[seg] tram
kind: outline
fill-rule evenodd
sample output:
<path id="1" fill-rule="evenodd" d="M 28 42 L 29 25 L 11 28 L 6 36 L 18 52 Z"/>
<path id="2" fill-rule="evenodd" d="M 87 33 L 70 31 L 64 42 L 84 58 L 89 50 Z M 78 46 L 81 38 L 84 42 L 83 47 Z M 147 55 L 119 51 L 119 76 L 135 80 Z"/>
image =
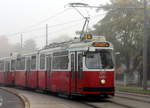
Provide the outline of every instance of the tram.
<path id="1" fill-rule="evenodd" d="M 98 96 L 102 95 L 106 96 L 110 95 L 114 96 L 115 87 L 114 86 L 114 71 L 113 46 L 110 42 L 106 41 L 103 36 L 93 36 L 90 34 L 85 34 L 82 39 L 76 38 L 67 42 L 55 43 L 50 44 L 43 49 L 34 52 L 29 54 L 19 54 L 16 56 L 11 56 L 7 58 L 0 58 L 0 83 L 2 84 L 18 86 L 31 88 L 45 90 L 60 94 L 63 94 L 67 96 L 72 96 L 76 95 L 83 96 Z"/>

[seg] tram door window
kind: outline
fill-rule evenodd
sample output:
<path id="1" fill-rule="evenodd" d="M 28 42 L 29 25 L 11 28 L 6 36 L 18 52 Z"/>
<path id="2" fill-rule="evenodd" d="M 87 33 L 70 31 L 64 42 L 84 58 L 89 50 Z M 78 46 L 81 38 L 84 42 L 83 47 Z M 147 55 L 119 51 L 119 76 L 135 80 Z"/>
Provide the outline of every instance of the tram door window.
<path id="1" fill-rule="evenodd" d="M 83 76 L 83 60 L 82 53 L 78 53 L 78 77 L 80 80 Z"/>
<path id="2" fill-rule="evenodd" d="M 31 65 L 31 61 L 30 57 L 27 57 L 26 60 L 26 72 L 27 70 L 26 75 L 27 81 L 26 79 L 27 82 L 26 83 L 28 87 L 30 83 L 30 77 L 31 71 L 30 73 Z"/>
<path id="3" fill-rule="evenodd" d="M 79 82 L 83 75 L 83 68 L 81 67 L 83 67 L 82 63 L 83 65 L 82 54 L 81 52 L 72 52 L 71 55 L 71 75 L 72 73 L 71 82 L 71 91 L 73 92 L 77 92 L 78 82 Z"/>
<path id="4" fill-rule="evenodd" d="M 11 71 L 15 71 L 16 69 L 16 61 L 15 60 L 11 60 Z"/>
<path id="5" fill-rule="evenodd" d="M 36 56 L 37 55 L 31 57 L 31 69 L 34 70 L 36 69 Z"/>
<path id="6" fill-rule="evenodd" d="M 75 58 L 74 54 L 71 54 L 71 66 L 72 78 L 76 77 L 75 76 L 75 64 L 74 61 L 75 63 Z"/>
<path id="7" fill-rule="evenodd" d="M 50 76 L 51 68 L 51 55 L 47 55 L 46 60 L 46 69 L 48 73 L 48 76 Z"/>
<path id="8" fill-rule="evenodd" d="M 45 69 L 45 54 L 41 54 L 40 57 L 40 68 L 41 70 Z"/>
<path id="9" fill-rule="evenodd" d="M 8 74 L 9 71 L 10 73 L 10 63 L 11 62 L 7 61 L 5 63 L 5 72 L 4 77 L 7 78 Z"/>
<path id="10" fill-rule="evenodd" d="M 72 92 L 76 92 L 77 88 L 77 65 L 76 60 L 77 62 L 76 56 L 76 52 L 72 52 L 71 55 L 71 90 Z"/>
<path id="11" fill-rule="evenodd" d="M 47 88 L 50 89 L 51 89 L 50 77 L 51 69 L 51 62 L 52 58 L 51 55 L 47 55 L 46 58 L 46 65 L 47 75 L 47 79 L 46 77 L 47 81 L 46 80 L 47 84 L 46 82 L 47 85 Z"/>

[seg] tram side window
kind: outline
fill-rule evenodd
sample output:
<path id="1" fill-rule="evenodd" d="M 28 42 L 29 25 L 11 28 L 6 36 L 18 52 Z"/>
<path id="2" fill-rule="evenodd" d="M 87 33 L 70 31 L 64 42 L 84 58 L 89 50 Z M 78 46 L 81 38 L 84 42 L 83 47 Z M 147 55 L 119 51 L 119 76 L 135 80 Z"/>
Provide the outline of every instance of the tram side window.
<path id="1" fill-rule="evenodd" d="M 36 56 L 32 56 L 31 59 L 31 69 L 34 70 L 36 69 Z"/>
<path id="2" fill-rule="evenodd" d="M 14 71 L 16 67 L 16 63 L 15 60 L 11 60 L 11 70 Z"/>
<path id="3" fill-rule="evenodd" d="M 5 70 L 6 72 L 10 71 L 10 63 L 11 62 L 7 61 L 5 63 Z"/>
<path id="4" fill-rule="evenodd" d="M 26 60 L 26 70 L 29 71 L 30 69 L 30 64 L 31 60 L 30 62 L 30 57 L 27 57 Z"/>
<path id="5" fill-rule="evenodd" d="M 40 69 L 45 69 L 45 54 L 41 54 L 40 57 Z"/>
<path id="6" fill-rule="evenodd" d="M 78 57 L 78 68 L 81 73 L 83 66 L 82 60 L 83 62 L 82 58 L 83 60 L 82 55 L 83 54 L 79 54 Z"/>
<path id="7" fill-rule="evenodd" d="M 74 61 L 75 57 L 74 59 L 74 54 L 71 54 L 71 71 L 74 71 Z"/>
<path id="8" fill-rule="evenodd" d="M 25 58 L 23 56 L 22 58 L 18 58 L 17 60 L 16 69 L 19 70 L 24 70 L 25 68 Z"/>
<path id="9" fill-rule="evenodd" d="M 68 69 L 68 63 L 69 61 L 68 56 L 57 56 L 55 57 L 54 55 L 53 60 L 53 69 Z"/>
<path id="10" fill-rule="evenodd" d="M 0 71 L 4 71 L 4 61 L 0 61 Z"/>

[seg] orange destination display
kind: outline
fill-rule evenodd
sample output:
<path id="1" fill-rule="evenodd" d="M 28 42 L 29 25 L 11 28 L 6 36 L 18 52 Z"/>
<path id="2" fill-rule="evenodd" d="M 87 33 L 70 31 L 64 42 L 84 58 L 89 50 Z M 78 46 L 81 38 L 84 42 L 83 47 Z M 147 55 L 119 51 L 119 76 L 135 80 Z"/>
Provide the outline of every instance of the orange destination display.
<path id="1" fill-rule="evenodd" d="M 105 42 L 94 42 L 93 41 L 92 46 L 97 47 L 109 47 L 109 43 Z"/>

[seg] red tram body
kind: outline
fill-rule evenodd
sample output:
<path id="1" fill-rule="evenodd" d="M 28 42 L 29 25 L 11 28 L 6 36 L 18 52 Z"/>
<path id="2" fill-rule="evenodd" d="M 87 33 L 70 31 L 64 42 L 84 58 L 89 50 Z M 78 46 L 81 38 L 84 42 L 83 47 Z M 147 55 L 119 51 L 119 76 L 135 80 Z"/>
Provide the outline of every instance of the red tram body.
<path id="1" fill-rule="evenodd" d="M 46 48 L 42 50 L 29 54 L 21 54 L 15 57 L 11 56 L 8 61 L 6 58 L 0 58 L 0 83 L 3 84 L 20 86 L 37 89 L 47 90 L 49 91 L 67 95 L 67 96 L 76 95 L 84 96 L 93 95 L 99 96 L 100 95 L 114 95 L 114 71 L 113 52 L 113 48 L 112 44 L 106 41 L 103 37 L 96 36 L 93 38 L 83 40 L 77 39 L 71 41 L 60 43 L 55 43 L 51 44 Z"/>

